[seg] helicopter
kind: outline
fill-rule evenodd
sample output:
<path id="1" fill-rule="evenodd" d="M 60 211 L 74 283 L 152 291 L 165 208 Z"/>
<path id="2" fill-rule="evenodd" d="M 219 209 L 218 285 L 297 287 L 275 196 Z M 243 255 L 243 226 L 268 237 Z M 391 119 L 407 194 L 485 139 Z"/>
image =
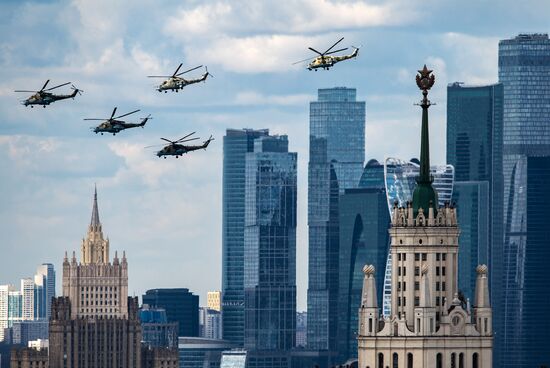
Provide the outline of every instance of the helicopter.
<path id="1" fill-rule="evenodd" d="M 330 55 L 338 52 L 347 50 L 349 48 L 344 48 L 332 51 L 331 50 L 339 43 L 345 38 L 343 37 L 340 39 L 325 51 L 321 53 L 311 47 L 308 49 L 320 55 L 315 57 L 306 59 L 293 63 L 293 65 L 307 61 L 313 59 L 308 65 L 307 68 L 309 70 L 313 70 L 317 71 L 317 69 L 322 68 L 328 70 L 335 64 L 339 62 L 357 57 L 360 47 L 356 47 L 352 46 L 354 50 L 351 54 L 347 55 L 335 56 Z"/>
<path id="2" fill-rule="evenodd" d="M 170 143 L 166 145 L 159 151 L 155 154 L 159 157 L 164 157 L 166 160 L 166 156 L 174 156 L 177 158 L 189 152 L 201 149 L 206 149 L 211 141 L 215 139 L 211 136 L 201 145 L 195 145 L 197 146 L 183 144 L 183 143 L 199 139 L 198 137 L 190 138 L 189 137 L 196 133 L 193 132 L 175 141 L 172 141 L 165 138 L 160 138 L 160 139 Z M 148 147 L 154 147 L 153 145 Z"/>
<path id="3" fill-rule="evenodd" d="M 157 87 L 157 91 L 166 93 L 170 90 L 177 92 L 181 89 L 188 85 L 204 81 L 206 80 L 208 76 L 213 76 L 208 71 L 207 67 L 205 67 L 205 73 L 200 77 L 195 79 L 191 79 L 187 80 L 180 76 L 184 74 L 192 71 L 202 67 L 202 65 L 195 67 L 180 73 L 178 72 L 184 63 L 180 63 L 180 64 L 174 73 L 170 76 L 148 76 L 148 78 L 169 78 L 164 81 Z"/>
<path id="4" fill-rule="evenodd" d="M 133 114 L 140 111 L 139 109 L 119 116 L 114 116 L 118 107 L 115 107 L 112 113 L 110 118 L 106 119 L 88 118 L 82 120 L 103 120 L 103 122 L 96 127 L 91 128 L 93 132 L 97 133 L 101 133 L 102 136 L 105 133 L 111 133 L 115 135 L 121 131 L 126 129 L 138 127 L 142 127 L 143 128 L 148 120 L 152 119 L 150 114 L 146 117 L 142 119 L 140 123 L 127 123 L 123 121 L 117 119 Z"/>
<path id="5" fill-rule="evenodd" d="M 35 107 L 32 105 L 42 105 L 44 108 L 51 103 L 56 101 L 70 98 L 74 98 L 77 94 L 81 94 L 83 91 L 77 88 L 69 82 L 62 84 L 46 89 L 46 87 L 51 80 L 47 80 L 43 86 L 39 91 L 21 90 L 16 90 L 13 92 L 35 92 L 32 96 L 21 102 L 26 106 Z M 66 95 L 56 95 L 47 91 L 50 91 L 66 85 L 71 84 L 71 89 L 73 89 L 73 93 Z"/>

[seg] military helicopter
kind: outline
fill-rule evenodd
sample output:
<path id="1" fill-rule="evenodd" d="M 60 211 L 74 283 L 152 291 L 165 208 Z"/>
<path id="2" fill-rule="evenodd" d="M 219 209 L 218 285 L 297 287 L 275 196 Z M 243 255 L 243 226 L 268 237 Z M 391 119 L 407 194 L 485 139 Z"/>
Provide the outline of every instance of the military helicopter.
<path id="1" fill-rule="evenodd" d="M 32 105 L 42 105 L 44 108 L 51 103 L 56 101 L 70 98 L 74 98 L 79 92 L 80 95 L 83 91 L 77 88 L 69 82 L 62 84 L 46 89 L 46 87 L 50 80 L 47 80 L 43 86 L 39 91 L 21 90 L 16 90 L 13 92 L 35 92 L 32 96 L 21 102 L 23 105 L 28 106 L 35 107 Z M 66 95 L 55 95 L 49 91 L 50 91 L 69 84 L 71 84 L 71 88 L 73 89 L 73 93 Z"/>
<path id="2" fill-rule="evenodd" d="M 196 133 L 193 132 L 175 141 L 172 141 L 165 138 L 160 138 L 160 139 L 170 143 L 166 145 L 159 151 L 156 154 L 159 158 L 164 156 L 165 160 L 167 156 L 174 156 L 177 158 L 189 152 L 201 149 L 206 149 L 211 141 L 215 139 L 211 135 L 208 140 L 204 141 L 202 145 L 195 145 L 197 146 L 183 144 L 183 143 L 199 139 L 198 137 L 192 138 L 188 138 L 192 135 Z M 154 147 L 153 145 L 148 147 Z"/>
<path id="3" fill-rule="evenodd" d="M 181 89 L 188 85 L 204 81 L 206 80 L 208 76 L 213 76 L 208 71 L 207 67 L 205 67 L 205 73 L 200 77 L 195 79 L 191 79 L 187 80 L 180 76 L 184 74 L 192 71 L 202 67 L 202 65 L 195 67 L 180 73 L 178 72 L 184 63 L 180 63 L 180 64 L 174 73 L 170 76 L 148 76 L 148 78 L 168 78 L 159 85 L 156 89 L 160 92 L 164 91 L 166 94 L 170 90 L 177 92 Z"/>
<path id="4" fill-rule="evenodd" d="M 307 61 L 313 59 L 308 65 L 307 68 L 309 70 L 313 70 L 317 71 L 317 69 L 322 68 L 328 70 L 335 64 L 339 62 L 357 57 L 359 49 L 359 47 L 351 46 L 354 50 L 351 54 L 347 55 L 335 56 L 330 55 L 338 52 L 347 50 L 349 48 L 344 48 L 332 51 L 331 50 L 339 43 L 345 38 L 343 37 L 335 43 L 325 51 L 321 53 L 311 47 L 308 49 L 320 55 L 315 57 L 306 59 L 293 63 L 293 65 Z"/>
<path id="5" fill-rule="evenodd" d="M 91 128 L 93 132 L 97 133 L 101 133 L 102 136 L 105 133 L 111 133 L 115 135 L 121 131 L 126 129 L 138 127 L 144 127 L 148 120 L 152 119 L 150 115 L 142 119 L 140 123 L 127 123 L 123 121 L 117 119 L 133 114 L 140 111 L 139 109 L 119 116 L 114 116 L 118 107 L 115 107 L 110 118 L 106 119 L 88 118 L 82 120 L 103 120 L 103 122 L 96 127 Z"/>

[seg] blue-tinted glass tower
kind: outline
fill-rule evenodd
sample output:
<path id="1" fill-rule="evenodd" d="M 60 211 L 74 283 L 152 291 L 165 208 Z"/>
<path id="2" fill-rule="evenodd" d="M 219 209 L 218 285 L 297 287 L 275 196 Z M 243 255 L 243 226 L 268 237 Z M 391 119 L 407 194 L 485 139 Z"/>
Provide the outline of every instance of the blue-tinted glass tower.
<path id="1" fill-rule="evenodd" d="M 297 153 L 289 152 L 287 135 L 281 136 L 263 136 L 254 141 L 254 151 L 246 154 L 244 273 L 245 307 L 245 348 L 249 351 L 251 364 L 255 362 L 261 367 L 285 367 L 289 362 L 289 352 L 295 345 L 296 321 L 296 218 L 297 196 Z M 261 359 L 257 357 L 256 351 L 262 351 Z"/>
<path id="2" fill-rule="evenodd" d="M 254 150 L 254 141 L 259 137 L 268 135 L 268 130 L 236 129 L 228 129 L 224 137 L 223 150 L 223 198 L 222 261 L 222 312 L 223 338 L 242 347 L 244 340 L 244 246 L 245 212 L 245 184 L 246 154 Z"/>
<path id="3" fill-rule="evenodd" d="M 458 218 L 461 227 L 459 268 L 459 287 L 467 297 L 473 298 L 473 290 L 476 274 L 475 270 L 478 264 L 487 264 L 489 268 L 491 299 L 495 301 L 499 299 L 499 293 L 502 289 L 501 285 L 502 275 L 503 203 L 502 149 L 503 115 L 503 85 L 469 86 L 458 83 L 451 83 L 447 89 L 447 163 L 455 166 L 455 194 L 461 197 L 459 202 L 458 197 L 452 199 L 459 203 Z M 489 203 L 485 203 L 484 181 L 488 187 Z M 484 206 L 488 209 L 489 222 L 485 221 Z M 476 254 L 481 258 L 478 262 L 474 259 Z M 464 257 L 474 257 L 468 262 Z M 494 328 L 498 336 L 498 329 Z M 480 226 L 488 226 L 484 229 Z"/>
<path id="4" fill-rule="evenodd" d="M 503 123 L 504 228 L 502 299 L 495 303 L 496 342 L 495 367 L 537 367 L 550 365 L 550 315 L 548 311 L 550 296 L 547 279 L 547 261 L 550 257 L 548 215 L 548 191 L 550 180 L 548 175 L 550 151 L 550 41 L 547 34 L 527 34 L 499 42 L 499 82 L 503 84 L 504 92 Z"/>
<path id="5" fill-rule="evenodd" d="M 390 216 L 388 210 L 384 180 L 384 166 L 374 160 L 370 160 L 365 167 L 363 174 L 359 183 L 359 188 L 353 189 L 346 189 L 344 194 L 339 197 L 339 278 L 338 341 L 339 363 L 343 363 L 352 358 L 357 358 L 358 311 L 360 307 L 364 274 L 362 270 L 365 264 L 372 264 L 379 270 L 384 270 L 389 250 L 389 234 Z M 377 279 L 377 289 L 382 291 L 384 279 L 381 277 Z M 382 292 L 378 296 L 378 305 L 382 305 Z"/>
<path id="6" fill-rule="evenodd" d="M 308 299 L 307 345 L 309 349 L 320 350 L 337 353 L 338 298 L 339 276 L 339 254 L 338 197 L 347 189 L 356 188 L 362 174 L 365 154 L 365 102 L 356 101 L 356 89 L 341 88 L 318 89 L 318 101 L 310 102 L 310 144 L 308 174 L 309 276 Z"/>
<path id="7" fill-rule="evenodd" d="M 178 322 L 178 336 L 195 337 L 199 335 L 199 296 L 192 293 L 186 288 L 168 288 L 166 289 L 155 289 L 147 290 L 142 297 L 142 303 L 155 308 L 163 308 L 166 312 L 168 322 Z"/>

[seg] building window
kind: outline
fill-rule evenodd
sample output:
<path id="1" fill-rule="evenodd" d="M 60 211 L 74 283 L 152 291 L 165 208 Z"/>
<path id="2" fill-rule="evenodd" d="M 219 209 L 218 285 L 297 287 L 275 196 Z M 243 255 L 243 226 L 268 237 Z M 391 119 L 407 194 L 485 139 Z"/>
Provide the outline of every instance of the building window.
<path id="1" fill-rule="evenodd" d="M 415 276 L 419 276 L 420 275 L 420 271 L 418 266 L 415 266 L 414 272 Z"/>
<path id="2" fill-rule="evenodd" d="M 401 306 L 401 297 L 398 297 L 397 300 L 397 305 L 400 306 Z"/>
<path id="3" fill-rule="evenodd" d="M 412 353 L 408 353 L 407 356 L 407 368 L 413 368 L 413 355 Z"/>
<path id="4" fill-rule="evenodd" d="M 440 261 L 440 253 L 436 253 L 436 261 Z"/>
<path id="5" fill-rule="evenodd" d="M 438 265 L 436 268 L 436 276 L 439 276 L 440 274 L 440 268 Z"/>
<path id="6" fill-rule="evenodd" d="M 373 319 L 369 318 L 369 333 L 372 333 L 372 320 Z"/>
<path id="7" fill-rule="evenodd" d="M 378 356 L 378 363 L 377 367 L 380 368 L 384 368 L 384 357 L 383 353 L 379 353 Z"/>
<path id="8" fill-rule="evenodd" d="M 446 283 L 444 280 L 442 283 L 442 291 L 446 291 Z"/>
<path id="9" fill-rule="evenodd" d="M 420 297 L 416 296 L 414 298 L 414 306 L 419 306 L 419 298 Z"/>
<path id="10" fill-rule="evenodd" d="M 416 281 L 415 282 L 414 290 L 418 291 L 419 289 L 419 283 L 420 282 Z"/>
<path id="11" fill-rule="evenodd" d="M 442 255 L 442 261 L 446 261 L 446 255 L 444 252 Z"/>
<path id="12" fill-rule="evenodd" d="M 459 355 L 459 368 L 464 368 L 464 355 L 465 354 L 461 353 Z"/>
<path id="13" fill-rule="evenodd" d="M 403 261 L 406 261 L 406 253 L 403 253 L 402 257 Z"/>
<path id="14" fill-rule="evenodd" d="M 393 357 L 392 360 L 393 360 L 392 364 L 393 368 L 399 368 L 398 355 L 397 353 L 393 353 Z"/>
<path id="15" fill-rule="evenodd" d="M 479 368 L 478 365 L 478 353 L 473 353 L 472 358 L 472 368 Z"/>
<path id="16" fill-rule="evenodd" d="M 398 261 L 401 261 L 401 253 L 396 254 L 398 255 Z"/>
<path id="17" fill-rule="evenodd" d="M 438 353 L 436 357 L 436 368 L 443 368 L 442 361 L 442 354 L 440 353 Z"/>
<path id="18" fill-rule="evenodd" d="M 401 282 L 398 282 L 397 285 L 397 291 L 401 291 Z"/>
<path id="19" fill-rule="evenodd" d="M 401 276 L 401 267 L 398 267 L 398 276 Z"/>
<path id="20" fill-rule="evenodd" d="M 442 270 L 442 276 L 445 276 L 446 274 L 445 270 L 446 272 L 445 268 L 446 269 L 443 265 Z"/>
<path id="21" fill-rule="evenodd" d="M 440 291 L 440 282 L 436 282 L 436 291 Z"/>
<path id="22" fill-rule="evenodd" d="M 453 353 L 451 353 L 451 368 L 456 368 L 456 355 L 453 351 Z"/>
<path id="23" fill-rule="evenodd" d="M 415 261 L 420 261 L 420 253 L 415 253 Z"/>
<path id="24" fill-rule="evenodd" d="M 427 261 L 427 253 L 422 253 L 422 261 Z"/>
<path id="25" fill-rule="evenodd" d="M 403 297 L 403 306 L 406 306 L 406 297 Z"/>
<path id="26" fill-rule="evenodd" d="M 406 282 L 403 282 L 403 291 L 406 291 Z"/>
<path id="27" fill-rule="evenodd" d="M 436 297 L 436 306 L 440 306 L 440 297 L 438 297 L 440 296 Z"/>
<path id="28" fill-rule="evenodd" d="M 484 318 L 484 333 L 487 333 L 488 331 L 488 319 L 486 318 Z"/>

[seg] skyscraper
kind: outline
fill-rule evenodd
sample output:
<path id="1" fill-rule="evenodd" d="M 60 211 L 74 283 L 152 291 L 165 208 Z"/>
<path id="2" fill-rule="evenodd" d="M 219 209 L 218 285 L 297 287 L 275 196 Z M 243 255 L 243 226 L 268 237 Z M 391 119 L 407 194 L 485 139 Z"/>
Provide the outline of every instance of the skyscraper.
<path id="1" fill-rule="evenodd" d="M 477 262 L 472 257 L 470 265 L 470 277 L 465 267 L 459 275 L 459 284 L 463 287 L 469 284 L 473 289 L 476 276 L 475 266 L 479 263 L 487 263 L 491 272 L 490 276 L 492 300 L 498 300 L 498 294 L 501 290 L 502 242 L 503 217 L 502 147 L 503 115 L 503 84 L 479 86 L 471 86 L 456 82 L 447 86 L 447 163 L 455 166 L 455 195 L 461 195 L 458 215 L 461 226 L 460 242 L 461 248 L 459 263 L 468 254 L 476 258 L 476 254 L 486 259 L 482 262 Z M 485 203 L 484 185 L 488 186 L 488 203 Z M 488 222 L 481 217 L 488 215 Z M 478 211 L 487 211 L 486 215 Z M 474 196 L 478 203 L 473 203 Z M 482 229 L 481 224 L 487 227 Z"/>
<path id="2" fill-rule="evenodd" d="M 51 314 L 51 306 L 52 298 L 56 296 L 56 282 L 55 278 L 56 276 L 53 264 L 49 263 L 44 263 L 38 267 L 35 277 L 35 283 L 42 286 L 42 297 L 43 301 L 40 303 L 43 307 L 43 310 L 40 314 L 40 318 L 49 319 Z"/>
<path id="3" fill-rule="evenodd" d="M 244 276 L 245 298 L 245 348 L 250 352 L 249 357 L 251 364 L 255 364 L 259 367 L 286 367 L 290 363 L 289 352 L 295 346 L 296 314 L 296 218 L 297 196 L 297 153 L 288 152 L 288 139 L 286 135 L 280 136 L 264 136 L 254 140 L 254 151 L 246 154 L 245 219 Z M 261 357 L 255 352 L 262 351 Z"/>
<path id="4" fill-rule="evenodd" d="M 476 295 L 473 311 L 469 302 L 459 297 L 457 285 L 458 275 L 459 229 L 455 209 L 452 205 L 438 206 L 438 195 L 432 184 L 433 178 L 430 174 L 429 158 L 428 109 L 431 105 L 428 99 L 428 90 L 433 86 L 435 79 L 425 65 L 415 79 L 423 94 L 422 106 L 422 117 L 420 171 L 411 201 L 404 207 L 393 206 L 390 229 L 392 265 L 391 317 L 381 318 L 378 307 L 374 265 L 365 265 L 361 305 L 359 309 L 358 367 L 423 367 L 432 368 L 455 367 L 492 368 L 492 321 L 486 265 L 481 265 L 477 268 Z"/>
<path id="5" fill-rule="evenodd" d="M 365 102 L 356 101 L 356 89 L 340 87 L 318 90 L 318 101 L 310 102 L 310 136 L 308 178 L 309 267 L 307 340 L 308 348 L 337 353 L 337 340 L 339 269 L 339 212 L 338 197 L 347 189 L 356 188 L 362 174 L 365 155 Z"/>
<path id="6" fill-rule="evenodd" d="M 383 166 L 375 160 L 370 160 L 366 165 L 359 184 L 360 188 L 346 189 L 339 199 L 339 266 L 338 331 L 337 339 L 338 343 L 339 363 L 343 363 L 352 358 L 357 358 L 357 342 L 358 322 L 357 311 L 360 306 L 363 275 L 362 269 L 365 264 L 373 264 L 379 269 L 384 270 L 388 253 L 389 243 L 388 227 L 390 222 L 384 183 L 384 173 Z M 383 278 L 379 278 L 377 288 L 382 291 Z M 382 293 L 377 303 L 382 304 Z"/>
<path id="7" fill-rule="evenodd" d="M 219 312 L 221 312 L 221 291 L 210 291 L 208 292 L 207 293 L 207 308 L 215 310 Z"/>
<path id="8" fill-rule="evenodd" d="M 253 151 L 255 139 L 268 135 L 268 130 L 236 129 L 228 129 L 224 137 L 223 160 L 223 195 L 222 264 L 222 318 L 224 339 L 241 346 L 244 342 L 244 238 L 245 216 L 245 163 L 246 153 Z"/>
<path id="9" fill-rule="evenodd" d="M 547 312 L 550 291 L 547 286 L 547 260 L 550 256 L 550 248 L 546 239 L 550 239 L 550 228 L 547 223 L 548 189 L 550 185 L 548 174 L 550 151 L 550 41 L 547 34 L 522 34 L 510 39 L 499 41 L 499 81 L 504 87 L 503 130 L 504 223 L 503 267 L 502 272 L 502 296 L 495 309 L 498 352 L 496 366 L 524 368 L 550 365 L 550 350 L 547 345 L 550 340 L 550 316 Z"/>
<path id="10" fill-rule="evenodd" d="M 186 288 L 161 288 L 148 290 L 142 297 L 143 304 L 147 304 L 151 307 L 162 308 L 166 310 L 166 314 L 169 322 L 178 322 L 178 336 L 195 337 L 199 337 L 199 296 L 195 295 Z"/>
<path id="11" fill-rule="evenodd" d="M 120 260 L 116 253 L 111 263 L 109 252 L 109 241 L 104 238 L 99 215 L 96 190 L 94 194 L 92 214 L 86 237 L 82 242 L 81 262 L 78 262 L 74 251 L 70 261 L 66 253 L 63 262 L 63 296 L 54 299 L 52 306 L 52 315 L 50 320 L 49 335 L 50 344 L 49 363 L 51 367 L 105 367 L 140 368 L 141 328 L 138 313 L 138 303 L 137 298 L 128 297 L 128 265 L 125 253 Z"/>

